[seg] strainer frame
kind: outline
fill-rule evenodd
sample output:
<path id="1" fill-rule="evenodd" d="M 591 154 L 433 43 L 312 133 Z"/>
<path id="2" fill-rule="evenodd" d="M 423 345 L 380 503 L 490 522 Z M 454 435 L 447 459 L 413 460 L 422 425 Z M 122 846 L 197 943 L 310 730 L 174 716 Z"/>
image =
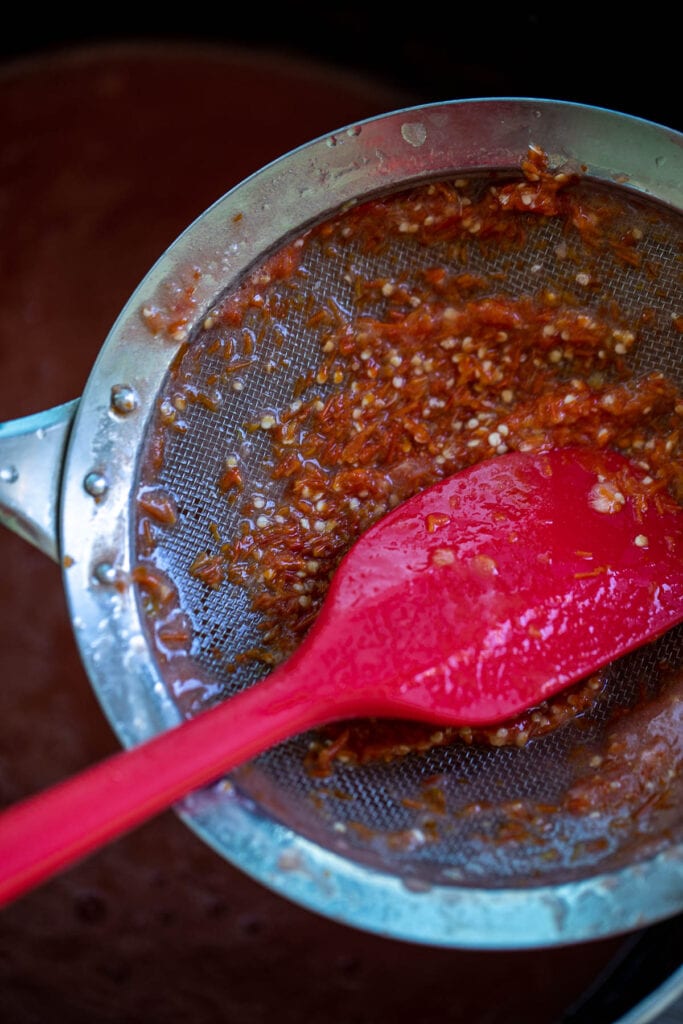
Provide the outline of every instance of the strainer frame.
<path id="1" fill-rule="evenodd" d="M 59 540 L 65 590 L 78 647 L 96 696 L 122 745 L 131 748 L 181 720 L 155 663 L 130 575 L 135 559 L 134 495 L 142 446 L 164 378 L 182 344 L 202 322 L 207 308 L 266 252 L 361 196 L 456 172 L 516 169 L 531 143 L 542 148 L 554 166 L 566 164 L 593 180 L 622 183 L 638 193 L 683 210 L 683 136 L 671 129 L 610 110 L 552 100 L 521 98 L 486 98 L 413 106 L 338 129 L 290 152 L 251 176 L 212 205 L 170 246 L 131 296 L 104 344 L 76 409 L 64 463 Z M 285 898 L 339 922 L 391 938 L 438 946 L 486 949 L 529 948 L 589 940 L 637 929 L 683 909 L 683 846 L 673 846 L 653 858 L 621 870 L 562 885 L 491 889 L 438 885 L 415 890 L 396 877 L 321 848 L 268 816 L 226 779 L 185 799 L 175 808 L 183 821 L 230 863 Z M 185 325 L 153 334 L 142 311 L 164 306 L 169 284 L 181 291 L 190 279 L 194 290 Z"/>

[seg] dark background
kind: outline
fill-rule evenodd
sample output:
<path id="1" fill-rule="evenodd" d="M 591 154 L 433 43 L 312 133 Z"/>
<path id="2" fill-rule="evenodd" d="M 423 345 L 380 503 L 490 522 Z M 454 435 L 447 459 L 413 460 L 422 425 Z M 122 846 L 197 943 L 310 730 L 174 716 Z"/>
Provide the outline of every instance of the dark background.
<path id="1" fill-rule="evenodd" d="M 299 2 L 263 8 L 252 3 L 224 4 L 211 11 L 201 5 L 180 4 L 174 12 L 164 7 L 162 15 L 119 4 L 98 7 L 96 12 L 57 5 L 36 15 L 30 5 L 13 5 L 12 28 L 1 33 L 0 56 L 11 58 L 75 43 L 153 38 L 229 44 L 303 56 L 376 78 L 408 92 L 419 102 L 500 95 L 569 100 L 614 109 L 681 129 L 679 47 L 672 9 L 660 4 L 635 8 L 622 4 L 489 5 L 484 3 L 399 5 L 356 2 L 341 4 Z"/>

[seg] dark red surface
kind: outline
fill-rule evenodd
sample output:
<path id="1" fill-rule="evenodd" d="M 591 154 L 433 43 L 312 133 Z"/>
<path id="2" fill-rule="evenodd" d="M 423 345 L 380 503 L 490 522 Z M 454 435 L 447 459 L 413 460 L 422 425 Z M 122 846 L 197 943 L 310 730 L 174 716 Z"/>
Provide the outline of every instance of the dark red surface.
<path id="1" fill-rule="evenodd" d="M 112 320 L 149 265 L 188 222 L 241 177 L 295 145 L 357 119 L 403 105 L 405 99 L 373 83 L 260 55 L 229 52 L 162 51 L 147 47 L 60 55 L 0 72 L 0 260 L 0 392 L 3 421 L 78 396 Z M 459 1024 L 553 1024 L 623 945 L 619 939 L 562 949 L 506 954 L 425 948 L 364 934 L 300 909 L 249 880 L 208 849 L 170 811 L 0 913 L 0 1018 L 4 1024 L 176 1024 L 258 1024 L 277 1020 L 283 1024 L 323 1019 L 330 1024 Z M 0 535 L 0 802 L 8 805 L 119 749 L 85 678 L 73 641 L 57 566 L 4 530 Z"/>

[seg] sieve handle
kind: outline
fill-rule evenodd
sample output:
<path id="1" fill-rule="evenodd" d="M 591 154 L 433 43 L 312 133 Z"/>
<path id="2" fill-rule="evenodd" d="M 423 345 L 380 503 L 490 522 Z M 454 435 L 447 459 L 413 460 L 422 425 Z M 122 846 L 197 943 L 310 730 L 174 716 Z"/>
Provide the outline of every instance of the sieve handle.
<path id="1" fill-rule="evenodd" d="M 58 526 L 60 489 L 66 446 L 79 400 L 77 399 L 54 408 L 0 425 L 0 522 L 32 544 L 55 561 L 59 560 Z"/>

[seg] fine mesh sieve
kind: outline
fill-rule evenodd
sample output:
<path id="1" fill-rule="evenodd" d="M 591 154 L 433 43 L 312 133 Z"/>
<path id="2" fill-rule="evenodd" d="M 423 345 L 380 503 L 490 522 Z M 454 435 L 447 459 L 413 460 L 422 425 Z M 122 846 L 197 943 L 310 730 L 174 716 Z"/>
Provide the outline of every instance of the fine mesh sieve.
<path id="1" fill-rule="evenodd" d="M 359 313 L 356 279 L 401 279 L 409 292 L 423 269 L 437 265 L 487 279 L 484 293 L 514 298 L 551 290 L 638 328 L 638 343 L 625 358 L 635 379 L 660 371 L 679 389 L 683 387 L 680 338 L 681 138 L 668 130 L 610 112 L 543 100 L 478 100 L 418 107 L 350 127 L 287 155 L 223 198 L 179 239 L 133 296 L 105 345 L 76 413 L 65 469 L 61 548 L 75 631 L 96 692 L 124 745 L 130 745 L 256 681 L 266 672 L 262 661 L 246 656 L 263 638 L 247 589 L 228 581 L 214 589 L 190 570 L 198 554 L 237 534 L 245 514 L 215 484 L 229 457 L 237 456 L 245 493 L 257 493 L 267 509 L 281 500 L 285 483 L 272 480 L 271 434 L 244 427 L 292 406 L 301 377 L 313 372 L 307 395 L 327 399 L 336 385 L 314 380 L 326 334 L 312 313 L 324 307 Z M 275 890 L 332 917 L 386 935 L 435 944 L 509 947 L 574 941 L 622 931 L 677 911 L 683 904 L 681 791 L 681 628 L 603 672 L 583 713 L 521 746 L 470 742 L 459 736 L 360 764 L 334 761 L 328 774 L 311 772 L 309 735 L 284 743 L 214 787 L 185 800 L 178 812 L 219 852 Z M 215 315 L 264 259 L 298 236 L 365 200 L 458 178 L 471 197 L 518 177 L 529 146 L 539 147 L 554 168 L 579 172 L 586 199 L 619 199 L 624 209 L 621 235 L 637 229 L 639 262 L 627 264 L 608 249 L 583 246 L 560 218 L 529 216 L 522 245 L 425 243 L 407 230 L 374 251 L 353 244 L 330 246 L 314 232 L 305 245 L 293 301 L 274 320 L 263 312 L 277 283 L 263 283 L 263 298 L 233 327 Z M 192 646 L 167 658 L 154 618 L 147 617 L 141 564 L 165 574 L 191 627 Z M 173 496 L 173 523 L 155 524 L 153 544 L 142 529 L 135 499 L 152 491 Z M 226 372 L 225 339 L 239 361 L 247 337 L 257 339 L 246 365 Z M 363 313 L 385 318 L 388 306 L 381 293 Z"/>
<path id="2" fill-rule="evenodd" d="M 628 203 L 621 235 L 636 226 L 646 242 L 638 250 L 650 272 L 615 261 L 611 249 L 581 251 L 579 262 L 568 257 L 564 219 L 526 216 L 523 246 L 460 241 L 454 254 L 444 242 L 426 243 L 407 232 L 370 254 L 356 241 L 344 246 L 315 238 L 304 245 L 302 262 L 285 304 L 276 281 L 259 288 L 260 299 L 234 326 L 210 310 L 206 323 L 219 322 L 200 331 L 162 390 L 159 413 L 145 447 L 156 452 L 163 441 L 162 467 L 143 475 L 146 503 L 152 494 L 174 496 L 178 517 L 171 527 L 158 529 L 148 562 L 163 571 L 179 591 L 179 607 L 193 621 L 190 657 L 169 658 L 164 674 L 184 713 L 192 714 L 254 682 L 266 672 L 263 662 L 239 657 L 262 645 L 261 616 L 250 608 L 246 587 L 227 581 L 215 588 L 189 570 L 200 552 L 221 550 L 215 538 L 235 538 L 245 520 L 244 499 L 232 503 L 217 485 L 228 457 L 239 464 L 244 494 L 257 493 L 260 508 L 277 507 L 297 477 L 273 478 L 270 431 L 245 432 L 245 425 L 290 408 L 300 379 L 309 372 L 314 382 L 301 393 L 310 401 L 326 401 L 344 385 L 315 382 L 330 327 L 316 327 L 325 308 L 344 309 L 344 324 L 361 315 L 389 320 L 388 302 L 360 303 L 357 280 L 401 280 L 408 287 L 423 269 L 437 266 L 484 277 L 488 283 L 477 295 L 529 296 L 546 289 L 573 293 L 584 310 L 602 308 L 609 297 L 630 323 L 639 323 L 642 308 L 649 310 L 648 325 L 636 350 L 635 373 L 661 370 L 680 386 L 682 374 L 675 323 L 680 223 L 668 210 L 658 217 L 651 206 L 639 209 Z M 598 757 L 616 712 L 640 703 L 644 684 L 655 698 L 662 687 L 660 663 L 675 671 L 681 667 L 680 629 L 609 669 L 602 693 L 575 722 L 565 724 L 519 750 L 455 741 L 444 746 L 425 742 L 428 750 L 390 757 L 390 763 L 336 764 L 331 775 L 313 778 L 307 757 L 310 735 L 278 747 L 235 776 L 241 792 L 318 843 L 422 884 L 452 880 L 496 886 L 564 881 L 642 857 L 673 826 L 669 809 L 637 835 L 622 819 L 638 811 L 644 795 L 632 796 L 626 807 L 615 790 L 614 808 L 594 817 L 565 808 L 565 794 L 575 781 L 577 757 L 587 748 Z M 461 185 L 459 194 L 482 195 L 491 183 L 491 175 Z M 577 279 L 601 282 L 589 295 Z M 500 840 L 514 822 L 515 839 Z M 265 314 L 275 303 L 280 315 Z M 242 352 L 245 335 L 251 358 Z M 596 189 L 583 189 L 588 201 Z"/>

